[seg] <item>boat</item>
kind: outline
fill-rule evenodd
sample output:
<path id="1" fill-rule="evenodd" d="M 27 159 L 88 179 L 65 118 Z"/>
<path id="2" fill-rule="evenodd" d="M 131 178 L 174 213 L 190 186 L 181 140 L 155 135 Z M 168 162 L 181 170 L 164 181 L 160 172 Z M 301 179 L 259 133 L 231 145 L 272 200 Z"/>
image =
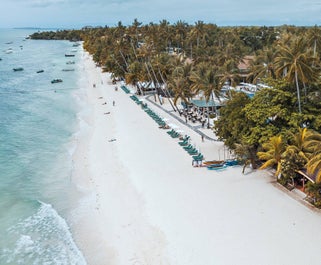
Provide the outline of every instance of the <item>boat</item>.
<path id="1" fill-rule="evenodd" d="M 13 71 L 23 71 L 25 69 L 21 67 L 16 67 L 18 68 L 13 68 Z"/>
<path id="2" fill-rule="evenodd" d="M 73 69 L 62 69 L 62 71 L 74 71 L 76 69 L 71 68 Z"/>
<path id="3" fill-rule="evenodd" d="M 73 61 L 67 61 L 66 64 L 75 64 L 75 62 Z"/>
<path id="4" fill-rule="evenodd" d="M 51 82 L 52 84 L 57 83 L 63 82 L 63 80 L 61 79 L 53 79 Z"/>
<path id="5" fill-rule="evenodd" d="M 72 54 L 65 54 L 65 57 L 74 57 L 76 55 Z"/>
<path id="6" fill-rule="evenodd" d="M 207 169 L 210 170 L 221 170 L 226 168 L 228 166 L 225 164 L 220 165 L 222 164 L 219 165 L 214 167 L 213 167 L 208 166 Z"/>
<path id="7" fill-rule="evenodd" d="M 238 165 L 238 160 L 234 159 L 227 159 L 226 161 L 225 159 L 225 164 L 228 166 L 233 166 Z"/>
<path id="8" fill-rule="evenodd" d="M 39 70 L 35 73 L 40 73 L 44 72 L 44 70 Z"/>
<path id="9" fill-rule="evenodd" d="M 210 161 L 204 161 L 203 164 L 205 166 L 215 165 L 224 163 L 226 161 L 222 160 L 214 160 Z"/>
<path id="10" fill-rule="evenodd" d="M 220 163 L 207 165 L 207 168 L 220 168 L 224 166 L 226 166 L 225 162 Z"/>

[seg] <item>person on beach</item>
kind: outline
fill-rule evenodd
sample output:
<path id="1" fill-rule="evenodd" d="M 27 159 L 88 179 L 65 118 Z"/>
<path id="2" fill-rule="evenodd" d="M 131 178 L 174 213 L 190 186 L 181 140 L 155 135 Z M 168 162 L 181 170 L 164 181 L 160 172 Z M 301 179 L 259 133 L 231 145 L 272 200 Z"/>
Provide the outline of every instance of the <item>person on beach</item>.
<path id="1" fill-rule="evenodd" d="M 113 106 L 115 106 L 115 101 L 113 101 Z"/>
<path id="2" fill-rule="evenodd" d="M 204 141 L 204 135 L 201 135 L 201 139 L 203 143 Z"/>

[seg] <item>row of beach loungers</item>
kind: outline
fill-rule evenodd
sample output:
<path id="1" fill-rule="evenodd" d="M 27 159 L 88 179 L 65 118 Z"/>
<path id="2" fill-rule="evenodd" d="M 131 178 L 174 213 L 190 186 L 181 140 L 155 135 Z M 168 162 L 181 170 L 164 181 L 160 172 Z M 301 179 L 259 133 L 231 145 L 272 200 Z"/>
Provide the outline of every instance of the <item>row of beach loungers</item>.
<path id="1" fill-rule="evenodd" d="M 196 164 L 201 164 L 204 158 L 204 157 L 194 146 L 189 143 L 190 137 L 189 135 L 182 136 L 182 134 L 174 129 L 170 129 L 167 133 L 169 135 L 173 138 L 178 138 L 180 139 L 179 144 L 181 146 L 186 150 L 188 154 L 192 156 L 193 160 L 193 166 L 196 162 Z M 169 128 L 165 121 L 156 113 L 148 107 L 146 103 L 144 103 L 135 95 L 131 95 L 130 97 L 136 104 L 141 105 L 144 110 L 159 126 L 159 128 L 169 129 Z"/>
<path id="2" fill-rule="evenodd" d="M 121 88 L 127 95 L 128 93 L 129 95 L 130 91 L 126 86 L 122 85 Z"/>
<path id="3" fill-rule="evenodd" d="M 161 117 L 151 109 L 140 99 L 135 95 L 131 95 L 130 97 L 137 105 L 141 105 L 142 109 L 158 124 L 159 128 L 169 129 L 166 134 L 170 135 L 173 139 L 177 138 L 181 140 L 178 143 L 188 154 L 192 156 L 192 166 L 201 166 L 206 167 L 210 170 L 217 170 L 225 168 L 229 166 L 233 166 L 238 164 L 237 160 L 231 159 L 232 160 L 212 161 L 207 161 L 203 162 L 204 158 L 203 154 L 196 149 L 195 146 L 190 143 L 190 136 L 186 135 L 184 136 L 178 131 L 174 129 L 169 127 L 162 117 Z M 125 93 L 130 93 L 129 89 L 125 86 L 121 86 Z"/>

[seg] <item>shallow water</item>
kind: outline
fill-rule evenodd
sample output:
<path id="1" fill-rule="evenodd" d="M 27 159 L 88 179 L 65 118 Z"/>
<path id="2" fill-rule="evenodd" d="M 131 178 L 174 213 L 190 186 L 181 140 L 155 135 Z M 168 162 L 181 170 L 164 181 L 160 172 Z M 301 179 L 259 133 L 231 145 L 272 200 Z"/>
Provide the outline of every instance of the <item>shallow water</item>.
<path id="1" fill-rule="evenodd" d="M 74 149 L 74 138 L 79 126 L 77 116 L 80 107 L 75 96 L 79 89 L 80 68 L 78 64 L 81 56 L 81 47 L 74 53 L 76 57 L 64 57 L 65 53 L 70 53 L 74 48 L 71 42 L 65 41 L 57 41 L 33 40 L 25 39 L 33 30 L 12 29 L 10 30 L 0 29 L 0 101 L 0 254 L 0 264 L 86 264 L 84 257 L 74 242 L 65 218 L 75 205 L 75 199 L 79 194 L 71 181 L 72 159 L 71 155 Z M 51 80 L 61 78 L 64 82 L 51 85 Z M 75 60 L 75 65 L 67 65 L 66 61 Z M 12 71 L 17 67 L 23 67 L 24 71 Z M 68 68 L 74 68 L 74 71 L 61 71 Z M 44 69 L 43 73 L 36 72 Z"/>

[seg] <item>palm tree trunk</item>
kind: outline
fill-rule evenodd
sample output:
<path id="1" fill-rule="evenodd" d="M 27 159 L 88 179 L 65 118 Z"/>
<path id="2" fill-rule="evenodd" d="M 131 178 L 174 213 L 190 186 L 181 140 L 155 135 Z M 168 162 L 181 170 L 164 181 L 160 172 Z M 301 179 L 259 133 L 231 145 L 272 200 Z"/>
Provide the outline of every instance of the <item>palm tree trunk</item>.
<path id="1" fill-rule="evenodd" d="M 301 105 L 300 92 L 298 80 L 298 75 L 296 70 L 295 73 L 295 79 L 297 92 L 298 104 L 299 111 L 300 115 L 302 113 L 301 109 Z"/>
<path id="2" fill-rule="evenodd" d="M 215 96 L 213 91 L 212 90 L 211 94 L 213 102 L 215 114 L 216 117 L 217 114 L 217 110 L 215 102 Z"/>

